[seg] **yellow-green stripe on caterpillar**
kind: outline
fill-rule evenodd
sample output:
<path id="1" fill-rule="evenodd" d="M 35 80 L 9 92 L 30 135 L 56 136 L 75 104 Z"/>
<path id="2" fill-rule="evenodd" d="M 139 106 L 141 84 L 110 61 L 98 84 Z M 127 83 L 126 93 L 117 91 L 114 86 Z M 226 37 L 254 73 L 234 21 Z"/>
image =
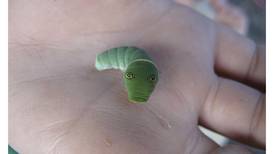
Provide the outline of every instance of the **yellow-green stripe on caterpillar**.
<path id="1" fill-rule="evenodd" d="M 123 78 L 126 89 L 128 93 L 128 98 L 130 102 L 138 103 L 147 102 L 156 85 L 158 81 L 158 71 L 156 66 L 149 56 L 147 55 L 145 51 L 139 48 L 135 47 L 119 47 L 117 48 L 113 48 L 103 52 L 96 56 L 96 60 L 95 65 L 96 69 L 100 71 L 108 69 L 120 69 L 123 73 Z"/>

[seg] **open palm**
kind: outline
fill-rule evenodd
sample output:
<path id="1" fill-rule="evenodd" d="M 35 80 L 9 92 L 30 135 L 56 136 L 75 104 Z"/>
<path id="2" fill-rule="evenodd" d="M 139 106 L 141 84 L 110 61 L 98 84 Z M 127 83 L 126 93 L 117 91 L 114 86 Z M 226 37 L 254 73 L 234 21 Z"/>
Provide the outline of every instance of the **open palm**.
<path id="1" fill-rule="evenodd" d="M 264 77 L 261 64 L 262 58 L 256 52 L 254 43 L 184 7 L 169 1 L 130 1 L 126 0 L 112 1 L 47 1 L 43 2 L 34 0 L 30 2 L 11 0 L 10 7 L 9 96 L 9 136 L 10 144 L 21 153 L 138 153 L 147 154 L 158 153 L 205 153 L 214 151 L 218 146 L 199 131 L 198 124 L 202 124 L 232 138 L 245 140 L 249 139 L 254 144 L 264 147 L 264 95 L 253 89 L 237 82 L 219 77 L 214 73 L 217 71 L 232 77 L 246 81 L 264 84 Z M 159 69 L 159 82 L 147 104 L 133 104 L 128 102 L 126 92 L 122 83 L 121 73 L 117 71 L 109 71 L 99 72 L 94 67 L 95 55 L 107 49 L 120 46 L 137 46 L 146 50 L 154 60 Z"/>

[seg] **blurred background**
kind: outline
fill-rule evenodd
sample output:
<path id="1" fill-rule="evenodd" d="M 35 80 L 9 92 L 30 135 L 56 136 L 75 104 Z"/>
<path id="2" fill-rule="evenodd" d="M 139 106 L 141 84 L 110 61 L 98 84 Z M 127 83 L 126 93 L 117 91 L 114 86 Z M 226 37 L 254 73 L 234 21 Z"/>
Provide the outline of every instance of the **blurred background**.
<path id="1" fill-rule="evenodd" d="M 221 24 L 227 25 L 233 29 L 237 32 L 241 34 L 249 37 L 258 43 L 265 44 L 265 23 L 266 19 L 265 15 L 266 1 L 264 0 L 174 0 L 179 3 L 190 7 L 199 12 L 205 16 Z"/>
<path id="2" fill-rule="evenodd" d="M 266 4 L 265 0 L 229 0 L 230 3 L 240 8 L 246 15 L 249 22 L 248 26 L 247 35 L 249 37 L 258 43 L 265 44 L 266 30 L 266 11 L 265 13 Z"/>
<path id="3" fill-rule="evenodd" d="M 205 16 L 216 22 L 227 26 L 231 28 L 238 33 L 247 37 L 253 40 L 258 44 L 265 45 L 266 29 L 266 1 L 264 0 L 174 0 L 178 3 L 188 6 Z M 237 142 L 229 139 L 214 132 L 208 130 L 202 127 L 200 127 L 203 133 L 204 133 L 211 138 L 220 145 L 224 145 L 228 143 L 237 143 Z M 265 151 L 249 147 L 251 149 L 258 154 L 265 154 Z"/>

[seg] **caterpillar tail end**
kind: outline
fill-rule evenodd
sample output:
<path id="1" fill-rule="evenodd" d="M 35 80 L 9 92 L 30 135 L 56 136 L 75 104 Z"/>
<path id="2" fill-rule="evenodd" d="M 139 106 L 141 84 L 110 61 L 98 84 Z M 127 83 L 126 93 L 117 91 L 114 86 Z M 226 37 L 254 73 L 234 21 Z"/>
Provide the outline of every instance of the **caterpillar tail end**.
<path id="1" fill-rule="evenodd" d="M 101 71 L 105 69 L 103 65 L 101 64 L 100 63 L 98 59 L 98 54 L 96 57 L 95 64 L 95 68 L 99 71 Z"/>

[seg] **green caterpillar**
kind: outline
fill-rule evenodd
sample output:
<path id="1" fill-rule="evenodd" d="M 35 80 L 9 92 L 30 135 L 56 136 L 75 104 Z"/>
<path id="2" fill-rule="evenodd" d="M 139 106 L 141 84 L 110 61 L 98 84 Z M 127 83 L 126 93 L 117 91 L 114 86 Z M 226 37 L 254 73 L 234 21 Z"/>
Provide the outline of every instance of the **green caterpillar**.
<path id="1" fill-rule="evenodd" d="M 18 154 L 12 147 L 8 145 L 8 154 Z"/>
<path id="2" fill-rule="evenodd" d="M 158 81 L 158 71 L 156 66 L 151 59 L 146 53 L 145 51 L 139 48 L 135 47 L 119 47 L 117 48 L 113 48 L 106 51 L 96 56 L 96 60 L 95 65 L 96 69 L 100 71 L 108 69 L 120 69 L 123 73 L 123 79 L 125 87 L 128 93 L 128 98 L 130 102 L 136 103 L 147 102 L 156 85 Z"/>

